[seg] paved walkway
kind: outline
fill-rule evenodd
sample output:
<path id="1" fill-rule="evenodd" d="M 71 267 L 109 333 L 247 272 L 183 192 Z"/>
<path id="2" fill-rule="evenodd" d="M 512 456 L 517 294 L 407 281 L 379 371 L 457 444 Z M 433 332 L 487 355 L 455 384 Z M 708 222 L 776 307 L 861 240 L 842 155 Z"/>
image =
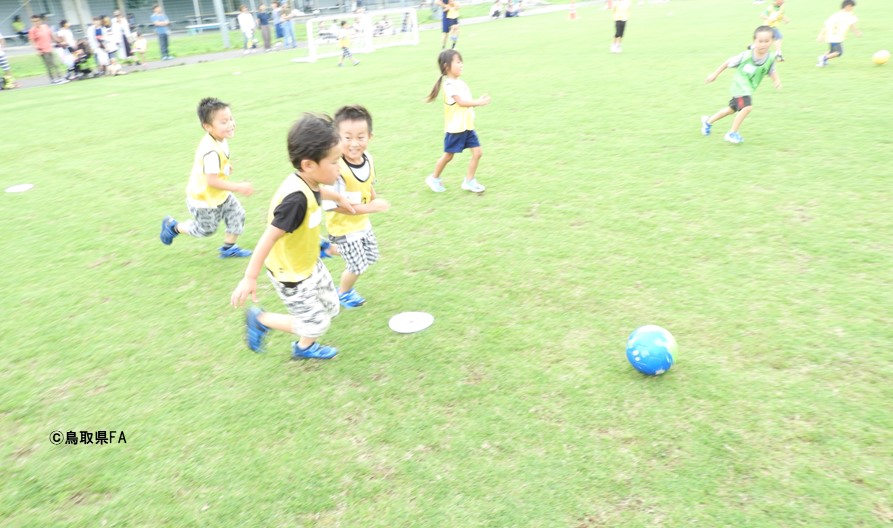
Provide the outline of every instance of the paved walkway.
<path id="1" fill-rule="evenodd" d="M 140 66 L 133 65 L 122 68 L 130 74 L 164 68 L 217 61 L 239 59 L 248 60 L 252 57 L 266 54 L 262 51 L 247 55 L 246 56 L 241 48 L 183 57 L 176 57 L 172 60 L 147 62 Z M 568 4 L 535 6 L 524 9 L 522 16 L 528 16 L 566 10 L 570 9 Z M 17 79 L 20 89 L 51 86 L 46 75 L 41 75 Z M 495 22 L 490 16 L 482 16 L 473 18 L 461 19 L 461 25 Z M 419 25 L 420 31 L 439 30 L 441 26 L 439 22 L 424 22 Z M 12 56 L 31 49 L 20 47 L 18 48 L 7 48 L 8 54 Z M 577 3 L 578 8 L 603 3 L 597 0 Z M 280 50 L 272 53 L 286 54 L 288 50 Z M 74 82 L 90 82 L 88 80 Z M 424 16 L 425 12 L 419 12 Z M 504 20 L 500 18 L 500 24 Z"/>

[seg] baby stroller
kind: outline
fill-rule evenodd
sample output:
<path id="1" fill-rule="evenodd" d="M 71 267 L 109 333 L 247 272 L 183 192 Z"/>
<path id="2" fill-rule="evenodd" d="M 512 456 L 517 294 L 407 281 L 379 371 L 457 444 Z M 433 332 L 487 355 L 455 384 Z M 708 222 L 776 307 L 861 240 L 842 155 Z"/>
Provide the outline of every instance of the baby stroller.
<path id="1" fill-rule="evenodd" d="M 88 43 L 84 40 L 80 40 L 76 48 L 71 49 L 72 62 L 68 70 L 68 77 L 72 80 L 77 80 L 89 78 L 93 76 L 93 72 L 88 63 L 91 53 Z"/>

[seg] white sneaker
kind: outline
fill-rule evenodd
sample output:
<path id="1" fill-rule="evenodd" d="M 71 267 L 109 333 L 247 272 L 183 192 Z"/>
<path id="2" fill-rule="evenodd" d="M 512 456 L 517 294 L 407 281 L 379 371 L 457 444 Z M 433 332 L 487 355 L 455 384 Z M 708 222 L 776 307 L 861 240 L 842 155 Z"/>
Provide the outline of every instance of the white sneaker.
<path id="1" fill-rule="evenodd" d="M 428 176 L 425 180 L 425 182 L 429 187 L 432 191 L 438 193 L 447 191 L 440 178 L 434 178 L 433 174 Z"/>
<path id="2" fill-rule="evenodd" d="M 820 55 L 818 58 L 818 63 L 815 65 L 818 67 L 823 67 L 827 64 L 827 60 L 825 59 L 825 55 Z"/>
<path id="3" fill-rule="evenodd" d="M 461 189 L 476 193 L 481 193 L 485 191 L 485 187 L 481 184 L 475 179 L 470 180 L 462 180 Z"/>

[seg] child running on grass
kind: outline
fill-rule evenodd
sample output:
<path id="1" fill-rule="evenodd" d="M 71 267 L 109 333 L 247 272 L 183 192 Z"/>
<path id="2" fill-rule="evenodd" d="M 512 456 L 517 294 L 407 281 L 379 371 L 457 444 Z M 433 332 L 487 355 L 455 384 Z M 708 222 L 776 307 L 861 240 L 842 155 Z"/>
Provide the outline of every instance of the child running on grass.
<path id="1" fill-rule="evenodd" d="M 706 136 L 710 135 L 713 123 L 737 112 L 730 131 L 724 136 L 725 141 L 735 144 L 743 143 L 743 139 L 739 133 L 740 126 L 752 109 L 752 95 L 764 77 L 768 75 L 777 89 L 781 88 L 781 82 L 775 67 L 776 56 L 770 49 L 773 42 L 773 29 L 768 26 L 759 26 L 754 33 L 754 39 L 750 49 L 728 59 L 706 78 L 707 83 L 713 82 L 726 68 L 736 68 L 731 88 L 732 98 L 727 106 L 711 116 L 701 116 L 701 133 Z"/>
<path id="2" fill-rule="evenodd" d="M 622 53 L 622 41 L 627 23 L 629 18 L 629 13 L 631 6 L 631 0 L 615 0 L 613 4 L 612 8 L 615 25 L 615 32 L 611 47 L 611 53 Z"/>
<path id="3" fill-rule="evenodd" d="M 352 60 L 354 65 L 358 65 L 360 61 L 353 57 L 350 50 L 350 30 L 347 21 L 341 21 L 340 25 L 340 29 L 338 33 L 339 46 L 343 50 L 337 67 L 342 67 L 345 58 Z"/>
<path id="4" fill-rule="evenodd" d="M 338 248 L 346 266 L 341 276 L 338 292 L 341 305 L 347 308 L 355 308 L 364 304 L 366 300 L 355 291 L 354 286 L 360 275 L 378 260 L 379 254 L 377 241 L 368 214 L 388 211 L 389 203 L 376 195 L 374 185 L 376 176 L 372 157 L 366 150 L 372 137 L 372 118 L 367 109 L 359 105 L 341 107 L 335 114 L 334 121 L 341 138 L 340 176 L 333 187 L 323 187 L 322 195 L 324 199 L 330 200 L 342 197 L 351 204 L 353 212 L 326 201 L 326 226 L 330 241 Z"/>
<path id="5" fill-rule="evenodd" d="M 819 56 L 818 59 L 817 67 L 825 67 L 830 59 L 837 58 L 843 54 L 843 49 L 842 45 L 849 30 L 851 29 L 857 37 L 863 35 L 855 25 L 858 19 L 853 13 L 855 6 L 855 0 L 844 0 L 841 6 L 841 10 L 829 17 L 826 21 L 817 39 L 820 41 L 824 40 L 829 46 L 829 51 Z"/>
<path id="6" fill-rule="evenodd" d="M 789 19 L 784 15 L 784 0 L 774 0 L 761 15 L 761 17 L 766 25 L 773 29 L 773 37 L 775 41 L 775 51 L 778 62 L 784 62 L 782 51 L 782 44 L 783 36 L 778 28 L 781 22 L 789 23 Z"/>
<path id="7" fill-rule="evenodd" d="M 229 105 L 216 98 L 204 98 L 199 103 L 197 113 L 206 135 L 202 138 L 196 151 L 192 170 L 186 190 L 188 211 L 194 216 L 192 220 L 179 223 L 170 216 L 164 218 L 161 225 L 160 240 L 168 246 L 178 234 L 185 233 L 195 237 L 208 237 L 216 231 L 222 220 L 226 226 L 224 244 L 219 249 L 219 258 L 246 257 L 251 255 L 251 251 L 237 247 L 236 242 L 244 227 L 245 211 L 233 192 L 248 196 L 254 192 L 251 184 L 247 181 L 236 183 L 228 181 L 232 171 L 227 140 L 234 136 L 235 122 Z"/>
<path id="8" fill-rule="evenodd" d="M 430 102 L 437 98 L 443 84 L 443 93 L 446 132 L 444 142 L 444 152 L 435 165 L 434 172 L 426 178 L 426 183 L 433 192 L 442 192 L 446 190 L 441 179 L 441 175 L 446 166 L 453 158 L 456 153 L 460 153 L 467 148 L 472 150 L 472 156 L 461 188 L 474 193 L 484 192 L 485 187 L 477 181 L 475 175 L 482 153 L 479 139 L 474 130 L 475 113 L 473 107 L 488 105 L 492 100 L 487 94 L 472 100 L 470 88 L 459 78 L 463 71 L 463 63 L 461 55 L 455 50 L 446 50 L 439 53 L 438 62 L 441 74 L 425 101 Z"/>
<path id="9" fill-rule="evenodd" d="M 339 312 L 339 299 L 331 276 L 320 258 L 320 227 L 323 211 L 320 205 L 320 184 L 333 185 L 338 178 L 341 155 L 340 139 L 332 121 L 328 116 L 305 114 L 289 131 L 287 143 L 289 156 L 295 172 L 287 176 L 273 196 L 268 214 L 268 224 L 255 249 L 242 279 L 231 296 L 231 304 L 236 307 L 242 306 L 248 297 L 257 302 L 257 278 L 263 267 L 287 309 L 287 314 L 266 312 L 257 307 L 250 308 L 246 315 L 246 336 L 248 347 L 255 352 L 262 352 L 265 335 L 271 328 L 295 334 L 300 338 L 292 344 L 292 359 L 330 359 L 336 355 L 337 349 L 316 342 L 330 326 L 331 321 Z"/>

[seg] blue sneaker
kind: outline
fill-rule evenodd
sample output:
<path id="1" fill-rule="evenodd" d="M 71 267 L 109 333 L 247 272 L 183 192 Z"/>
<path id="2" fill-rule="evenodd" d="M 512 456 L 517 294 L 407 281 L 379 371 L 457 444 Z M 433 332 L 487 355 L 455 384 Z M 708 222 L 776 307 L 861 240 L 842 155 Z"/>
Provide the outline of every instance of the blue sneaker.
<path id="1" fill-rule="evenodd" d="M 234 245 L 227 249 L 222 248 L 224 247 L 219 248 L 219 258 L 233 258 L 248 257 L 252 254 L 251 250 L 242 249 L 236 245 Z"/>
<path id="2" fill-rule="evenodd" d="M 701 132 L 703 136 L 709 136 L 711 132 L 712 125 L 708 122 L 709 116 L 701 116 Z"/>
<path id="3" fill-rule="evenodd" d="M 332 258 L 332 255 L 327 254 L 326 251 L 330 248 L 331 244 L 330 242 L 323 239 L 321 239 L 320 244 L 320 258 L 323 259 L 328 258 Z"/>
<path id="4" fill-rule="evenodd" d="M 729 132 L 724 136 L 724 140 L 734 144 L 739 144 L 744 141 L 740 134 L 736 132 Z"/>
<path id="5" fill-rule="evenodd" d="M 163 220 L 161 225 L 160 238 L 163 244 L 170 245 L 175 237 L 179 234 L 175 229 L 178 223 L 170 216 L 166 216 Z"/>
<path id="6" fill-rule="evenodd" d="M 359 295 L 355 290 L 356 289 L 352 289 L 339 295 L 339 300 L 342 306 L 346 308 L 356 308 L 361 306 L 367 301 Z"/>
<path id="7" fill-rule="evenodd" d="M 337 354 L 337 349 L 330 346 L 322 345 L 315 341 L 310 347 L 303 349 L 298 346 L 298 342 L 293 342 L 293 346 L 292 359 L 330 359 Z"/>
<path id="8" fill-rule="evenodd" d="M 252 307 L 247 310 L 246 315 L 246 340 L 249 348 L 253 351 L 258 353 L 262 352 L 264 338 L 269 329 L 259 321 L 258 316 L 264 312 L 260 308 Z"/>

